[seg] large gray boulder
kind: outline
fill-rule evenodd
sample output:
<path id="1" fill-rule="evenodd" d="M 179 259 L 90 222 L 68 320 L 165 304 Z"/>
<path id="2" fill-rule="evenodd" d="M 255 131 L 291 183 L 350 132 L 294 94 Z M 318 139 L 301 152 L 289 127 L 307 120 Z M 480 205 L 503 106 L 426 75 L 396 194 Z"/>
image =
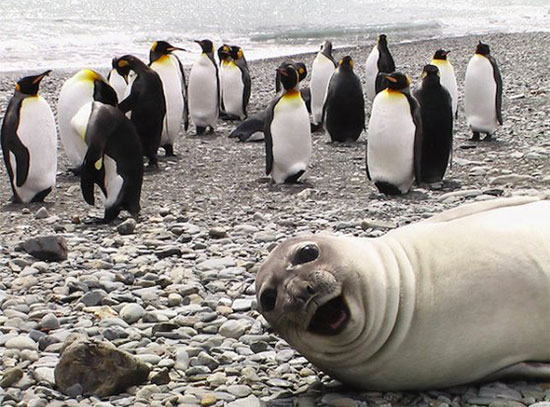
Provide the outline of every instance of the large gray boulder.
<path id="1" fill-rule="evenodd" d="M 53 235 L 43 236 L 30 239 L 19 244 L 19 249 L 23 250 L 39 260 L 50 261 L 62 261 L 67 259 L 68 249 L 65 239 L 61 236 Z"/>
<path id="2" fill-rule="evenodd" d="M 88 339 L 80 335 L 70 335 L 65 343 L 58 363 L 54 372 L 56 384 L 60 391 L 72 397 L 81 394 L 86 396 L 93 395 L 104 397 L 119 393 L 131 386 L 141 384 L 147 380 L 150 370 L 149 366 L 127 352 L 121 351 L 108 342 L 100 342 Z"/>

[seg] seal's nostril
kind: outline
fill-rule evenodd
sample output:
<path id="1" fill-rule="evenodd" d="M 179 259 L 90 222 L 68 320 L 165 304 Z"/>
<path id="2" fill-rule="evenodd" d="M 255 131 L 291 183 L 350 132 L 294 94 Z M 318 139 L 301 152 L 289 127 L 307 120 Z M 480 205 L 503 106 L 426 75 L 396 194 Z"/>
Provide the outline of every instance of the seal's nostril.
<path id="1" fill-rule="evenodd" d="M 275 307 L 276 302 L 277 298 L 277 292 L 275 289 L 269 288 L 265 290 L 264 290 L 260 297 L 260 301 L 262 308 L 263 311 L 268 312 L 272 311 Z"/>
<path id="2" fill-rule="evenodd" d="M 310 285 L 308 284 L 306 288 L 307 292 L 311 295 L 315 294 L 316 290 Z"/>

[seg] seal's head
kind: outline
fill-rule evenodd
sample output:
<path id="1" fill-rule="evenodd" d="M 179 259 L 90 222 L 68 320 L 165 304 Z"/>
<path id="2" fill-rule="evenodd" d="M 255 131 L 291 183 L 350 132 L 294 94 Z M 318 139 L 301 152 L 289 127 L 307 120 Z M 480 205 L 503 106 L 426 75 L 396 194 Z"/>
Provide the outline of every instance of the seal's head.
<path id="1" fill-rule="evenodd" d="M 349 242 L 343 239 L 326 236 L 309 236 L 289 239 L 276 248 L 268 257 L 259 270 L 256 281 L 256 290 L 260 312 L 277 332 L 307 357 L 309 352 L 321 349 L 334 353 L 340 352 L 343 344 L 351 344 L 363 334 L 365 325 L 365 307 L 359 275 L 354 264 L 352 249 Z"/>

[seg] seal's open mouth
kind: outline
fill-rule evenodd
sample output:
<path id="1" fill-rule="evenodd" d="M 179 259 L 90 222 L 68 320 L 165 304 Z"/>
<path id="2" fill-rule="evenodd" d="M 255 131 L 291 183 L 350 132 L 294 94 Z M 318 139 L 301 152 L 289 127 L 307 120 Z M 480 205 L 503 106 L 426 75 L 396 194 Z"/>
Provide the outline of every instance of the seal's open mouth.
<path id="1" fill-rule="evenodd" d="M 350 317 L 350 313 L 342 295 L 340 295 L 318 308 L 309 325 L 308 330 L 310 332 L 322 335 L 337 335 L 344 329 Z"/>

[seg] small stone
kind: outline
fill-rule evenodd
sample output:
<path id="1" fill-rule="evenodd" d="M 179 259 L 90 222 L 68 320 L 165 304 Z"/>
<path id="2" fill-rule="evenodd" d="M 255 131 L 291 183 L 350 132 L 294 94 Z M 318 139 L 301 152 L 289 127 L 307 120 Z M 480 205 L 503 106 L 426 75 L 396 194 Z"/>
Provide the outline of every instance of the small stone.
<path id="1" fill-rule="evenodd" d="M 40 326 L 42 329 L 47 331 L 52 330 L 59 329 L 60 325 L 58 318 L 52 313 L 47 313 L 49 314 L 44 315 L 40 322 Z"/>
<path id="2" fill-rule="evenodd" d="M 36 350 L 37 348 L 37 343 L 29 337 L 24 335 L 20 335 L 9 339 L 4 346 L 8 349 L 12 349 L 25 350 L 23 349 Z"/>
<path id="3" fill-rule="evenodd" d="M 226 407 L 261 407 L 261 404 L 262 405 L 260 401 L 257 397 L 253 395 L 249 395 L 248 397 L 239 399 L 226 404 Z"/>
<path id="4" fill-rule="evenodd" d="M 45 219 L 51 216 L 47 209 L 45 207 L 41 207 L 36 213 L 35 215 L 35 219 Z"/>
<path id="5" fill-rule="evenodd" d="M 137 223 L 133 218 L 129 218 L 117 226 L 116 230 L 117 230 L 119 234 L 124 235 L 128 235 L 133 234 L 137 225 Z"/>
<path id="6" fill-rule="evenodd" d="M 245 331 L 249 328 L 249 324 L 245 321 L 241 320 L 227 320 L 220 326 L 219 330 L 219 334 L 225 337 L 229 338 L 233 338 L 237 339 L 243 335 Z"/>
<path id="7" fill-rule="evenodd" d="M 151 377 L 151 383 L 158 385 L 162 385 L 170 383 L 170 378 L 169 374 L 168 369 L 162 369 L 162 370 L 158 372 Z"/>
<path id="8" fill-rule="evenodd" d="M 176 307 L 182 304 L 183 298 L 180 294 L 176 293 L 170 293 L 168 296 L 168 306 L 171 307 Z"/>
<path id="9" fill-rule="evenodd" d="M 68 251 L 67 245 L 65 240 L 62 236 L 52 235 L 44 236 L 33 238 L 21 243 L 18 247 L 39 260 L 50 261 L 62 261 L 67 259 Z"/>
<path id="10" fill-rule="evenodd" d="M 366 219 L 362 221 L 361 222 L 361 228 L 364 230 L 371 229 L 369 228 L 376 229 L 393 229 L 397 227 L 397 224 L 390 222 L 386 222 L 378 220 L 372 219 Z"/>
<path id="11" fill-rule="evenodd" d="M 253 300 L 251 299 L 243 298 L 239 298 L 234 301 L 232 305 L 233 310 L 237 312 L 242 312 L 247 311 L 251 309 Z"/>
<path id="12" fill-rule="evenodd" d="M 85 294 L 80 298 L 80 302 L 89 307 L 99 305 L 103 299 L 107 296 L 107 294 L 104 290 L 96 289 L 98 290 L 93 290 Z"/>
<path id="13" fill-rule="evenodd" d="M 229 385 L 231 386 L 227 386 L 227 392 L 228 392 L 240 398 L 246 397 L 252 393 L 252 391 L 250 387 L 245 385 Z"/>
<path id="14" fill-rule="evenodd" d="M 216 227 L 209 230 L 209 237 L 213 239 L 221 239 L 227 237 L 227 232 L 224 228 L 218 227 Z"/>
<path id="15" fill-rule="evenodd" d="M 206 407 L 206 406 L 210 406 L 216 403 L 218 399 L 217 398 L 215 394 L 209 393 L 205 393 L 201 398 L 200 405 Z"/>
<path id="16" fill-rule="evenodd" d="M 2 378 L 0 381 L 0 386 L 1 388 L 5 388 L 10 387 L 16 383 L 22 378 L 24 373 L 22 369 L 19 367 L 14 367 L 4 371 Z"/>
<path id="17" fill-rule="evenodd" d="M 122 308 L 120 312 L 120 316 L 123 320 L 129 324 L 136 322 L 143 316 L 145 312 L 144 308 L 140 305 L 135 303 L 129 303 Z"/>

